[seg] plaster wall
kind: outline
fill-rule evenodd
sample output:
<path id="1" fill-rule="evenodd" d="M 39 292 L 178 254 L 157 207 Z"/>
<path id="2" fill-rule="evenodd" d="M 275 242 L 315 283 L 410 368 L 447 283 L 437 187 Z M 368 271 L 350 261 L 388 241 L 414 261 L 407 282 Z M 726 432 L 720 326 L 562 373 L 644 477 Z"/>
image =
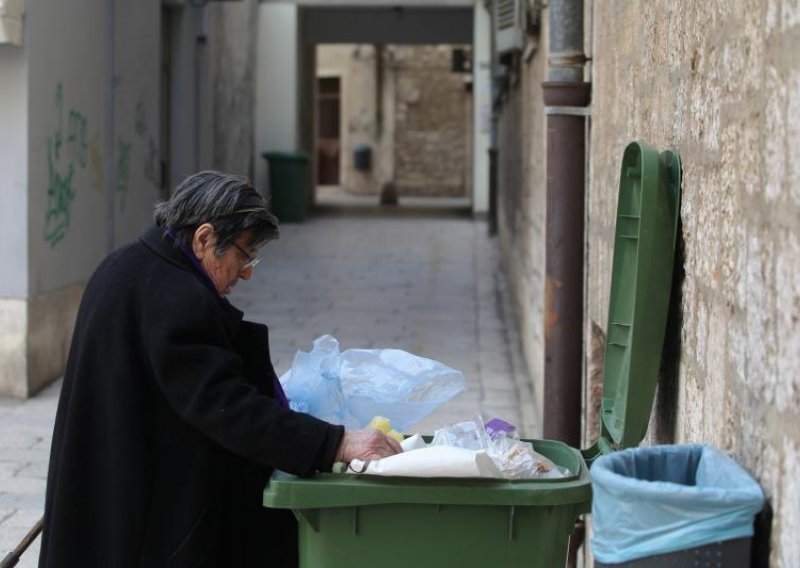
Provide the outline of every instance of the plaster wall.
<path id="1" fill-rule="evenodd" d="M 28 167 L 29 280 L 28 293 L 32 297 L 86 280 L 96 265 L 108 251 L 106 228 L 106 192 L 109 185 L 109 161 L 113 150 L 108 147 L 109 59 L 113 53 L 106 34 L 111 16 L 106 0 L 79 0 L 79 5 L 28 3 L 26 13 L 26 48 L 29 62 L 28 123 L 29 138 Z"/>
<path id="2" fill-rule="evenodd" d="M 679 151 L 683 162 L 682 230 L 679 239 L 683 257 L 677 314 L 679 322 L 667 334 L 671 371 L 662 376 L 648 442 L 712 442 L 734 456 L 763 486 L 774 508 L 770 566 L 789 568 L 800 565 L 800 376 L 800 193 L 800 167 L 796 150 L 800 145 L 800 59 L 800 2 L 775 0 L 719 0 L 679 3 L 658 0 L 594 4 L 593 91 L 588 211 L 588 325 L 606 328 L 619 159 L 627 142 L 636 139 Z"/>
<path id="3" fill-rule="evenodd" d="M 27 232 L 27 165 L 28 141 L 27 122 L 28 107 L 27 98 L 28 93 L 27 76 L 28 71 L 27 54 L 23 48 L 7 45 L 0 45 L 0 91 L 0 171 L 4 172 L 0 180 L 0 256 L 4 261 L 6 267 L 0 274 L 0 302 L 6 298 L 24 298 L 27 294 L 28 281 Z"/>
<path id="4" fill-rule="evenodd" d="M 144 2 L 116 2 L 114 122 L 113 188 L 115 209 L 113 219 L 114 239 L 112 247 L 116 248 L 136 238 L 151 222 L 153 206 L 161 197 L 159 152 L 160 136 L 160 30 L 161 2 L 149 0 Z"/>
<path id="5" fill-rule="evenodd" d="M 214 46 L 210 63 L 213 80 L 212 130 L 213 152 L 212 157 L 213 167 L 219 170 L 252 177 L 255 159 L 253 150 L 255 127 L 255 60 L 258 25 L 258 0 L 246 0 L 241 2 L 209 4 L 208 8 L 211 21 L 210 43 Z"/>
<path id="6" fill-rule="evenodd" d="M 340 185 L 349 192 L 364 194 L 375 194 L 379 192 L 381 183 L 389 178 L 387 172 L 391 167 L 392 154 L 385 152 L 381 143 L 386 135 L 385 127 L 380 134 L 376 122 L 376 51 L 373 45 L 336 44 L 317 46 L 317 77 L 340 77 Z M 367 144 L 372 150 L 372 169 L 365 172 L 354 170 L 353 150 L 354 144 Z"/>
<path id="7" fill-rule="evenodd" d="M 168 39 L 170 50 L 169 61 L 172 73 L 169 115 L 170 125 L 169 175 L 168 184 L 170 189 L 192 173 L 211 167 L 211 152 L 212 136 L 205 134 L 210 132 L 211 122 L 210 102 L 211 98 L 211 82 L 207 68 L 209 16 L 203 8 L 187 6 L 171 8 L 169 21 L 164 24 L 169 26 Z"/>
<path id="8" fill-rule="evenodd" d="M 510 83 L 498 121 L 499 150 L 498 155 L 498 234 L 501 244 L 503 266 L 508 277 L 523 353 L 532 382 L 530 386 L 535 407 L 537 432 L 541 436 L 544 407 L 545 256 L 546 196 L 546 124 L 541 83 L 547 75 L 547 9 L 542 14 L 543 27 L 539 37 L 529 37 L 528 41 L 538 46 L 528 60 L 521 60 Z"/>
<path id="9" fill-rule="evenodd" d="M 267 191 L 267 164 L 260 154 L 267 151 L 298 151 L 299 138 L 298 109 L 299 94 L 298 89 L 298 28 L 297 7 L 289 4 L 262 4 L 258 6 L 258 34 L 256 61 L 256 79 L 255 174 L 254 184 L 262 191 Z"/>

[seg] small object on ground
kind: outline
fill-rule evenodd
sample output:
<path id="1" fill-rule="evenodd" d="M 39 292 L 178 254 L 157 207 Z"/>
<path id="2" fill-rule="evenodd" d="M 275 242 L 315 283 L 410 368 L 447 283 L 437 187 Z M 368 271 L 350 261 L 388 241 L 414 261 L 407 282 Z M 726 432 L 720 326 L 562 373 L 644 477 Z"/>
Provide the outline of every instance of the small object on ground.
<path id="1" fill-rule="evenodd" d="M 390 206 L 397 206 L 399 203 L 399 196 L 395 184 L 392 182 L 388 182 L 383 185 L 381 192 L 380 199 L 380 204 Z"/>

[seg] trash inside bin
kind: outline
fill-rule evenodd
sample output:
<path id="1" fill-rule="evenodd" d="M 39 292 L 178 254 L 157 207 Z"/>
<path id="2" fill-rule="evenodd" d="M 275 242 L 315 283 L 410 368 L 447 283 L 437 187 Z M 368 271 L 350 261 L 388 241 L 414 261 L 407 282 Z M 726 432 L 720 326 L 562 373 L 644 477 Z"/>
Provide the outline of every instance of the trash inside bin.
<path id="1" fill-rule="evenodd" d="M 593 465 L 591 473 L 593 489 L 593 525 L 592 550 L 598 566 L 612 566 L 642 558 L 641 564 L 625 564 L 625 566 L 653 566 L 655 555 L 671 556 L 669 566 L 694 566 L 697 559 L 691 554 L 689 564 L 676 563 L 677 556 L 666 553 L 698 548 L 709 544 L 730 541 L 731 559 L 721 564 L 725 566 L 750 566 L 749 543 L 739 541 L 752 537 L 754 516 L 763 508 L 764 497 L 760 486 L 736 462 L 711 445 L 658 446 L 631 449 L 601 457 Z M 725 554 L 725 547 L 719 547 L 718 554 Z"/>
<path id="2" fill-rule="evenodd" d="M 515 480 L 389 477 L 324 473 L 306 480 L 276 473 L 265 491 L 263 504 L 268 507 L 291 509 L 299 520 L 301 566 L 330 567 L 370 566 L 392 567 L 489 566 L 519 566 L 550 568 L 566 564 L 568 542 L 578 516 L 591 510 L 590 464 L 599 456 L 638 445 L 646 432 L 658 375 L 671 288 L 676 229 L 680 202 L 680 160 L 670 152 L 660 153 L 644 143 L 629 143 L 622 160 L 604 373 L 602 436 L 591 449 L 580 451 L 558 441 L 530 440 L 534 450 L 571 474 L 564 478 Z"/>
<path id="3" fill-rule="evenodd" d="M 307 156 L 300 153 L 272 151 L 261 154 L 269 163 L 269 184 L 270 194 L 269 205 L 271 210 L 281 222 L 300 222 L 304 220 L 308 196 L 309 176 Z"/>

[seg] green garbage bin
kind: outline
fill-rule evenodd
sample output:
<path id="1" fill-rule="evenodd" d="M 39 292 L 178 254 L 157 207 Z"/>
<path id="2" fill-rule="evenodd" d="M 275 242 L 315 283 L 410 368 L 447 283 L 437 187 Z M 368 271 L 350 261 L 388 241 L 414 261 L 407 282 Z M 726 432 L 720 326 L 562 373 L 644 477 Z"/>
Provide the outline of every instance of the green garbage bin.
<path id="1" fill-rule="evenodd" d="M 646 432 L 655 391 L 669 302 L 680 195 L 680 161 L 671 152 L 660 153 L 641 142 L 629 144 L 622 161 L 606 351 L 600 439 L 589 450 L 579 451 L 559 441 L 531 440 L 536 450 L 572 473 L 567 478 L 509 481 L 370 477 L 346 474 L 321 474 L 306 480 L 276 472 L 264 493 L 263 504 L 268 507 L 291 509 L 299 521 L 301 566 L 309 568 L 349 568 L 353 566 L 406 567 L 477 566 L 521 566 L 547 568 L 565 565 L 569 538 L 578 516 L 591 510 L 591 485 L 589 467 L 596 457 L 639 444 Z"/>
<path id="2" fill-rule="evenodd" d="M 281 222 L 302 222 L 305 218 L 308 195 L 309 176 L 308 165 L 308 157 L 300 153 L 273 151 L 261 154 L 268 161 L 269 169 L 270 204 L 271 211 L 276 215 Z"/>

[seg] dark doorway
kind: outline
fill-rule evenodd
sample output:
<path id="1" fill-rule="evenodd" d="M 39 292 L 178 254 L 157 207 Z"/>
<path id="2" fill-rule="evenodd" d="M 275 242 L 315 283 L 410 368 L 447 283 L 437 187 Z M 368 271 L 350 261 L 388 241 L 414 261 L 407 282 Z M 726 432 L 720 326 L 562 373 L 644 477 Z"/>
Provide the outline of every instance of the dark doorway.
<path id="1" fill-rule="evenodd" d="M 318 81 L 317 89 L 318 125 L 317 147 L 318 171 L 318 185 L 338 185 L 340 181 L 340 162 L 341 146 L 340 135 L 341 113 L 341 82 L 339 77 L 320 77 Z"/>

